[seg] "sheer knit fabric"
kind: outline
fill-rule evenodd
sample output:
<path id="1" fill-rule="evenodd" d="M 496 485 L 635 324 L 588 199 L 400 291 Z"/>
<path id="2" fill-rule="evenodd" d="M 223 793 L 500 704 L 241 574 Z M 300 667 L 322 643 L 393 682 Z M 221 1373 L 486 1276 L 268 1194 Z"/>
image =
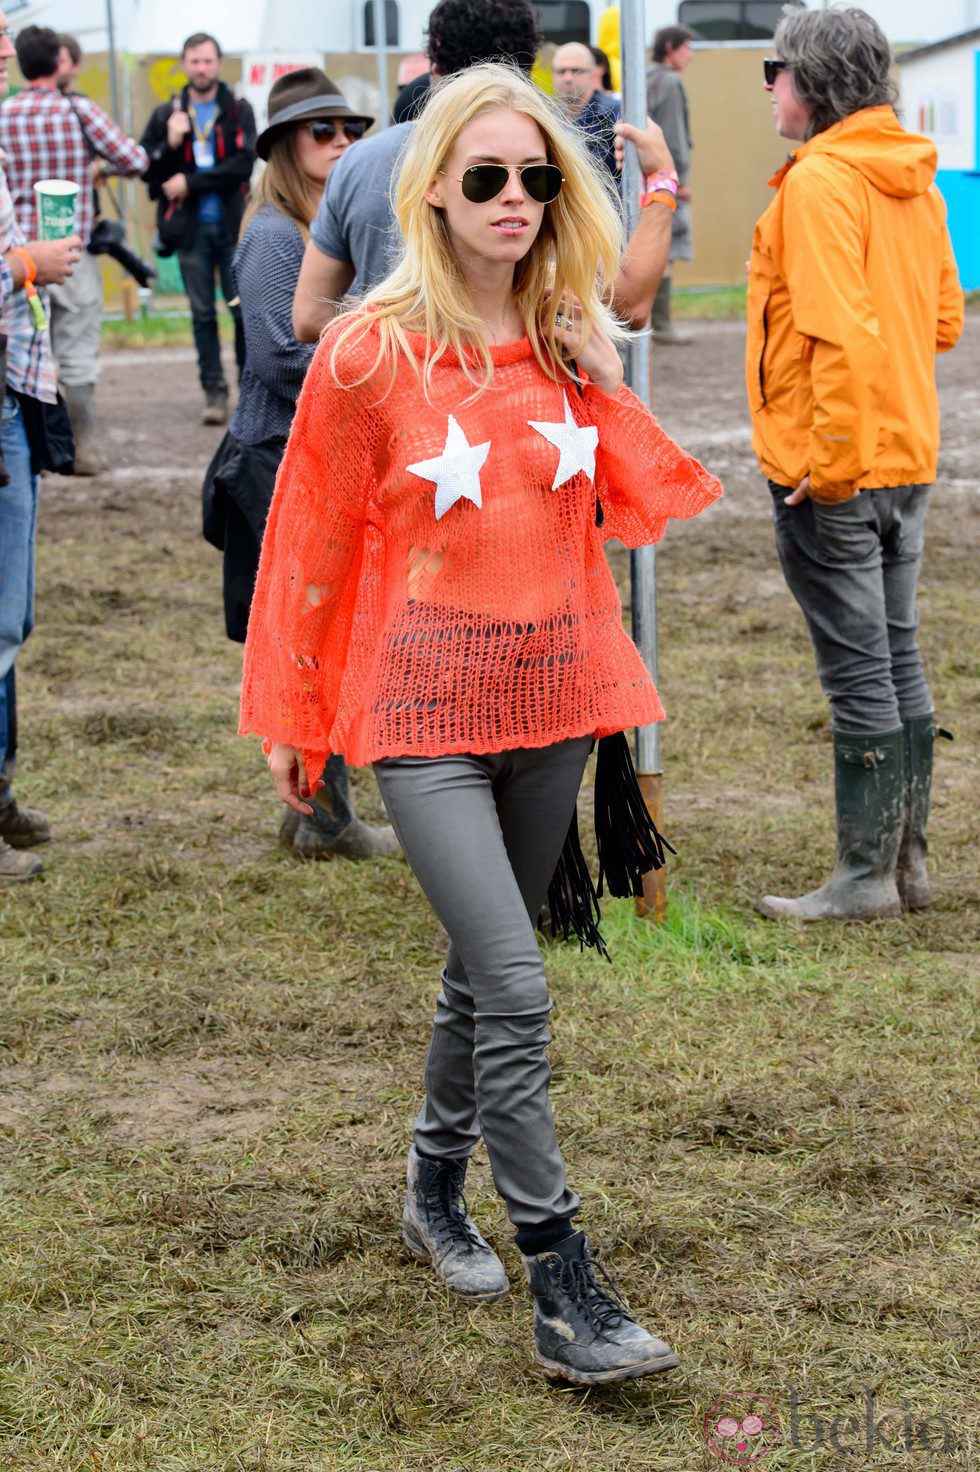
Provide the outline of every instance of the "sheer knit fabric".
<path id="1" fill-rule="evenodd" d="M 269 516 L 248 629 L 239 730 L 301 749 L 313 786 L 331 751 L 358 767 L 389 756 L 492 752 L 550 744 L 585 733 L 600 736 L 661 719 L 664 713 L 655 686 L 623 625 L 620 601 L 601 544 L 614 537 L 632 548 L 659 540 L 670 517 L 691 518 L 722 494 L 718 481 L 666 436 L 647 409 L 624 387 L 615 398 L 588 383 L 582 393 L 553 381 L 539 368 L 528 340 L 493 348 L 493 385 L 476 398 L 457 357 L 447 352 L 433 371 L 428 402 L 414 364 L 405 361 L 352 388 L 374 359 L 377 329 L 342 349 L 335 374 L 330 363 L 337 325 L 324 336 L 305 381 Z M 420 369 L 425 339 L 410 338 Z M 605 514 L 601 529 L 594 524 L 597 494 Z"/>

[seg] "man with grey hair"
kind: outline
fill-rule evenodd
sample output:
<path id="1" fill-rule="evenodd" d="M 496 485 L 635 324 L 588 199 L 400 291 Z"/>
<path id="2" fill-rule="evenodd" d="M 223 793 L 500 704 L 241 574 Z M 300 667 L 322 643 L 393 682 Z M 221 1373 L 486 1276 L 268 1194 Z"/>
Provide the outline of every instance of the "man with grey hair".
<path id="1" fill-rule="evenodd" d="M 831 705 L 835 766 L 837 854 L 828 882 L 800 898 L 765 897 L 757 908 L 768 918 L 857 920 L 888 917 L 923 908 L 931 900 L 925 858 L 934 738 L 939 735 L 917 645 L 916 591 L 922 558 L 926 509 L 937 466 L 939 423 L 934 357 L 955 345 L 963 323 L 963 298 L 949 240 L 944 202 L 935 185 L 936 149 L 932 141 L 904 130 L 895 115 L 890 48 L 878 25 L 861 9 L 791 11 L 779 24 L 764 75 L 778 134 L 803 142 L 772 181 L 776 195 L 756 227 L 750 264 L 746 374 L 755 452 L 772 491 L 777 547 L 786 580 L 807 621 L 822 685 Z"/>

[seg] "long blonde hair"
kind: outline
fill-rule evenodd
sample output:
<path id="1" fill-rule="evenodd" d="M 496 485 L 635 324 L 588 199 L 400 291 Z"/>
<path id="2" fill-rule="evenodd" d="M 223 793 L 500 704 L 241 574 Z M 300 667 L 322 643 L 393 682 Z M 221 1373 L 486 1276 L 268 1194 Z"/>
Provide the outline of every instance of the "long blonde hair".
<path id="1" fill-rule="evenodd" d="M 242 238 L 258 211 L 264 207 L 272 207 L 287 215 L 298 227 L 305 243 L 309 240 L 310 225 L 317 212 L 322 186 L 314 185 L 301 170 L 296 157 L 295 140 L 298 127 L 303 125 L 299 123 L 274 139 L 270 147 L 269 158 L 252 191 L 241 223 L 239 239 Z"/>
<path id="2" fill-rule="evenodd" d="M 376 323 L 380 344 L 374 363 L 357 383 L 367 381 L 385 361 L 394 369 L 401 356 L 418 366 L 406 337 L 406 326 L 427 336 L 423 381 L 428 396 L 432 370 L 448 350 L 455 351 L 478 392 L 488 386 L 494 373 L 485 324 L 478 313 L 452 249 L 443 211 L 429 204 L 424 194 L 444 165 L 460 133 L 475 118 L 492 109 L 508 109 L 534 120 L 544 137 L 548 160 L 559 167 L 565 182 L 557 200 L 546 206 L 541 228 L 527 255 L 515 266 L 515 302 L 539 364 L 553 380 L 576 377 L 555 337 L 555 320 L 563 294 L 575 297 L 583 313 L 583 344 L 598 326 L 616 343 L 628 335 L 611 313 L 612 290 L 623 250 L 623 227 L 619 209 L 583 142 L 541 91 L 513 66 L 483 62 L 435 85 L 404 156 L 393 202 L 403 241 L 400 256 L 391 273 L 366 295 L 336 338 L 330 363 L 336 372 L 337 354 L 352 335 L 363 334 Z"/>

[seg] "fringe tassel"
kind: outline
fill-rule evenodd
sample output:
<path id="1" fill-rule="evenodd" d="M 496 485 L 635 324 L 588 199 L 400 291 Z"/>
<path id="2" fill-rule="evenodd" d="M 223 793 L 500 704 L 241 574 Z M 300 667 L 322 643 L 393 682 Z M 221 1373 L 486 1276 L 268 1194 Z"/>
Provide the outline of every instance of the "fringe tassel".
<path id="1" fill-rule="evenodd" d="M 605 885 L 613 897 L 639 897 L 642 893 L 642 876 L 652 869 L 660 869 L 665 864 L 665 851 L 677 852 L 654 825 L 639 787 L 627 737 L 623 731 L 601 739 L 598 744 L 595 784 L 595 822 L 599 861 L 597 898 L 603 895 Z"/>
<path id="2" fill-rule="evenodd" d="M 548 902 L 553 937 L 568 941 L 572 933 L 579 939 L 580 949 L 593 947 L 610 962 L 611 958 L 599 929 L 601 914 L 596 891 L 580 845 L 577 814 L 574 813 L 563 849 L 548 891 Z"/>

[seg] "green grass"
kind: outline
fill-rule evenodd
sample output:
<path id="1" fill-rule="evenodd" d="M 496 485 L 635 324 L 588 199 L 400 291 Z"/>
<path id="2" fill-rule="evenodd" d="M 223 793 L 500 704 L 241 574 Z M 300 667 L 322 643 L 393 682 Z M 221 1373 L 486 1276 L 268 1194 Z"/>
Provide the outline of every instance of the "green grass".
<path id="1" fill-rule="evenodd" d="M 688 320 L 745 319 L 746 288 L 744 284 L 712 288 L 676 287 L 673 292 L 673 310 L 676 318 Z"/>

